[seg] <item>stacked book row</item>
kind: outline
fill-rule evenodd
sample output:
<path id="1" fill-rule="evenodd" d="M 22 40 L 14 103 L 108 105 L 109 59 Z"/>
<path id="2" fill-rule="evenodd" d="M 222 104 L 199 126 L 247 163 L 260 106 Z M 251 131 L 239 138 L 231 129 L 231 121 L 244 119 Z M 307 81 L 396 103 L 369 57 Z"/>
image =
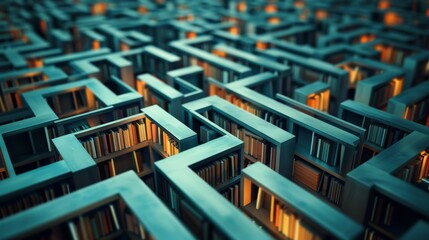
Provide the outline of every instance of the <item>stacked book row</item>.
<path id="1" fill-rule="evenodd" d="M 395 96 L 401 92 L 402 86 L 402 81 L 396 80 L 392 80 L 390 83 L 383 86 L 373 92 L 373 95 L 371 99 L 371 106 L 376 106 L 374 107 L 380 108 L 384 107 L 384 106 L 391 97 Z"/>
<path id="2" fill-rule="evenodd" d="M 332 166 L 336 166 L 337 164 L 337 157 L 335 156 L 336 151 L 334 142 L 318 135 L 313 132 L 313 136 L 312 138 L 310 150 L 310 154 L 315 157 Z M 344 154 L 344 148 L 341 144 L 341 148 L 340 159 Z"/>
<path id="3" fill-rule="evenodd" d="M 11 201 L 0 206 L 0 219 L 19 212 L 29 208 L 52 200 L 56 198 L 70 193 L 70 187 L 68 183 L 60 183 L 34 192 L 30 194 L 25 195 Z"/>
<path id="4" fill-rule="evenodd" d="M 294 165 L 293 178 L 308 187 L 315 192 L 319 192 L 329 200 L 337 205 L 340 205 L 341 199 L 341 195 L 344 184 L 344 182 L 331 175 L 326 172 L 319 169 L 303 160 L 296 158 Z"/>
<path id="5" fill-rule="evenodd" d="M 105 132 L 99 133 L 97 135 L 91 136 L 81 140 L 83 146 L 94 159 L 99 158 L 124 149 L 131 147 L 148 139 L 147 132 L 147 128 L 144 122 L 140 120 L 135 122 L 129 123 L 127 125 L 111 129 Z"/>
<path id="6" fill-rule="evenodd" d="M 314 191 L 318 191 L 320 180 L 322 174 L 321 170 L 309 164 L 304 161 L 299 159 L 295 159 L 294 164 L 294 168 L 293 175 L 294 179 L 302 183 Z"/>
<path id="7" fill-rule="evenodd" d="M 234 177 L 239 175 L 240 166 L 239 165 L 238 158 L 237 154 L 232 154 L 217 161 L 215 161 L 195 171 L 201 178 L 209 184 L 214 187 L 218 186 L 221 184 L 226 182 Z"/>
<path id="8" fill-rule="evenodd" d="M 288 239 L 321 239 L 319 235 L 309 224 L 305 222 L 289 208 L 284 204 L 278 200 L 273 196 L 263 191 L 261 187 L 259 187 L 256 202 L 256 210 L 266 207 L 269 211 L 269 218 L 270 222 L 280 234 L 284 235 Z M 269 201 L 269 203 L 264 203 L 264 201 Z"/>
<path id="9" fill-rule="evenodd" d="M 236 184 L 226 189 L 222 192 L 220 194 L 224 197 L 230 202 L 233 204 L 235 205 L 233 206 L 239 207 L 239 200 L 240 188 L 239 184 Z"/>
<path id="10" fill-rule="evenodd" d="M 262 117 L 262 110 L 258 107 L 254 105 L 251 103 L 243 101 L 240 99 L 236 97 L 233 97 L 231 102 L 235 105 L 259 117 Z"/>
<path id="11" fill-rule="evenodd" d="M 377 194 L 374 198 L 372 209 L 370 213 L 370 222 L 371 222 L 379 226 L 385 226 L 389 227 L 390 226 L 394 223 L 395 217 L 400 217 L 400 215 L 397 215 L 396 212 L 398 206 L 393 202 L 389 199 L 383 195 Z"/>
<path id="12" fill-rule="evenodd" d="M 179 145 L 177 141 L 172 138 L 169 134 L 157 125 L 156 124 L 151 122 L 147 117 L 146 119 L 146 126 L 150 126 L 150 130 L 149 132 L 148 139 L 152 139 L 153 142 L 162 146 L 163 150 L 168 156 L 172 156 L 178 154 L 179 152 Z"/>
<path id="13" fill-rule="evenodd" d="M 130 233 L 132 233 L 132 237 L 139 239 L 151 239 L 146 235 L 148 235 L 143 226 L 137 219 L 134 215 L 127 212 L 125 214 L 125 222 L 126 230 Z"/>
<path id="14" fill-rule="evenodd" d="M 120 219 L 118 219 L 117 213 L 114 205 L 112 204 L 107 205 L 95 211 L 82 215 L 75 219 L 68 222 L 68 226 L 72 239 L 97 239 L 107 237 L 117 232 L 121 229 L 120 223 Z"/>
<path id="15" fill-rule="evenodd" d="M 244 153 L 257 161 L 261 162 L 266 165 L 275 170 L 276 162 L 276 147 L 271 144 L 261 137 L 250 132 L 245 129 L 240 127 L 237 123 L 233 122 L 219 114 L 213 111 L 213 117 L 212 121 L 216 124 L 232 134 L 244 142 Z M 206 114 L 207 117 L 210 114 Z"/>
<path id="16" fill-rule="evenodd" d="M 382 148 L 387 147 L 403 138 L 406 134 L 402 131 L 395 129 L 390 129 L 386 126 L 382 124 L 374 122 L 369 125 L 366 140 Z"/>
<path id="17" fill-rule="evenodd" d="M 113 112 L 113 119 L 117 120 L 118 119 L 119 119 L 133 115 L 138 114 L 140 110 L 139 106 L 137 105 L 133 106 L 132 106 L 125 108 L 127 109 L 118 109 Z"/>

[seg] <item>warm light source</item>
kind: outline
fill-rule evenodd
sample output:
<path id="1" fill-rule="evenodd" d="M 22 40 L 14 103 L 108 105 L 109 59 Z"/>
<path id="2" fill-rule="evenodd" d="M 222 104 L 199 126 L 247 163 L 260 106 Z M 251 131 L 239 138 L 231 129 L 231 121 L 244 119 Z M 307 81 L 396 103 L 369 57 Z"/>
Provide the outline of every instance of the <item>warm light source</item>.
<path id="1" fill-rule="evenodd" d="M 261 41 L 257 41 L 256 46 L 256 48 L 260 50 L 264 50 L 267 49 L 267 43 L 265 43 Z"/>
<path id="2" fill-rule="evenodd" d="M 271 24 L 279 24 L 281 21 L 281 19 L 277 17 L 271 17 L 268 19 L 268 23 Z"/>
<path id="3" fill-rule="evenodd" d="M 141 14 L 147 14 L 148 12 L 148 8 L 147 10 L 146 6 L 139 6 L 138 8 L 138 12 Z"/>
<path id="4" fill-rule="evenodd" d="M 95 50 L 99 49 L 100 47 L 100 42 L 97 40 L 93 40 L 92 43 L 92 49 Z"/>
<path id="5" fill-rule="evenodd" d="M 277 6 L 274 4 L 269 4 L 265 6 L 265 12 L 268 13 L 272 13 L 277 12 Z"/>
<path id="6" fill-rule="evenodd" d="M 97 15 L 104 14 L 106 12 L 107 8 L 107 4 L 103 2 L 97 2 L 92 5 L 91 10 L 92 15 Z"/>
<path id="7" fill-rule="evenodd" d="M 403 22 L 403 18 L 396 13 L 394 12 L 387 12 L 384 17 L 384 24 L 388 26 L 391 26 L 401 24 Z"/>
<path id="8" fill-rule="evenodd" d="M 390 6 L 390 2 L 386 0 L 380 0 L 378 3 L 378 9 L 382 10 L 385 9 L 389 8 Z"/>
<path id="9" fill-rule="evenodd" d="M 186 38 L 188 39 L 192 39 L 197 37 L 197 34 L 194 32 L 186 32 Z"/>
<path id="10" fill-rule="evenodd" d="M 238 6 L 236 7 L 238 12 L 244 12 L 248 9 L 247 8 L 246 2 L 240 2 L 236 5 Z"/>
<path id="11" fill-rule="evenodd" d="M 239 35 L 239 28 L 234 26 L 234 27 L 229 28 L 229 33 L 231 33 L 233 35 Z"/>

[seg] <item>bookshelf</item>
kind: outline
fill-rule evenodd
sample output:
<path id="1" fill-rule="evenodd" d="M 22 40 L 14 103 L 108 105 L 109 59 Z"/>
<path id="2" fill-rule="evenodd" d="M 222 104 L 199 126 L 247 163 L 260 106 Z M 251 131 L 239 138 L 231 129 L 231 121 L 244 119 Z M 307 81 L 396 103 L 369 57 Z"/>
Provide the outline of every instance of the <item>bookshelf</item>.
<path id="1" fill-rule="evenodd" d="M 253 72 L 249 67 L 227 60 L 196 47 L 199 45 L 208 45 L 213 40 L 211 36 L 204 35 L 190 40 L 175 41 L 170 43 L 170 47 L 172 48 L 182 56 L 182 66 L 199 66 L 203 68 L 205 78 L 210 77 L 222 83 L 226 83 L 234 81 L 249 75 Z M 205 92 L 208 92 L 208 84 L 204 81 L 202 85 Z"/>
<path id="2" fill-rule="evenodd" d="M 75 71 L 81 74 L 83 73 L 90 77 L 94 77 L 98 79 L 107 86 L 113 89 L 112 82 L 111 83 L 112 75 L 120 79 L 130 87 L 135 88 L 135 79 L 133 73 L 133 67 L 132 62 L 122 57 L 117 54 L 109 54 L 107 55 L 99 56 L 91 58 L 87 58 L 76 61 L 73 61 L 70 65 Z"/>
<path id="3" fill-rule="evenodd" d="M 415 86 L 421 82 L 427 80 L 429 75 L 429 52 L 425 51 L 406 58 L 403 64 L 404 70 L 405 68 L 407 72 L 406 77 L 406 81 L 403 88 L 407 89 L 413 86 Z"/>
<path id="4" fill-rule="evenodd" d="M 288 79 L 286 84 L 288 91 L 284 94 L 287 96 L 292 97 L 295 90 L 296 89 L 317 81 L 321 81 L 330 85 L 330 90 L 329 113 L 336 115 L 340 103 L 346 99 L 347 95 L 346 91 L 348 84 L 348 72 L 337 68 L 333 65 L 317 59 L 303 57 L 283 51 L 275 49 L 270 49 L 263 52 L 264 55 L 275 59 L 281 63 L 288 65 L 291 69 L 291 74 Z"/>
<path id="5" fill-rule="evenodd" d="M 14 71 L 11 71 L 0 74 L 0 87 L 1 91 L 0 102 L 0 112 L 9 112 L 17 109 L 24 108 L 21 95 L 25 92 L 36 89 L 58 84 L 63 83 L 67 81 L 67 77 L 65 73 L 59 69 L 55 67 L 47 67 L 41 68 L 26 69 Z"/>
<path id="6" fill-rule="evenodd" d="M 366 59 L 356 58 L 352 58 L 337 65 L 339 68 L 343 69 L 349 73 L 349 84 L 347 93 L 348 98 L 368 105 L 376 108 L 386 110 L 388 99 L 395 96 L 402 92 L 404 82 L 404 71 L 397 67 L 391 66 L 377 61 Z"/>
<path id="7" fill-rule="evenodd" d="M 429 133 L 428 128 L 424 126 L 404 119 L 371 107 L 361 103 L 349 100 L 342 103 L 341 106 L 339 116 L 344 120 L 367 130 L 366 134 L 364 138 L 364 143 L 361 160 L 362 163 L 366 161 L 387 148 L 413 131 L 418 131 L 427 134 Z"/>
<path id="8" fill-rule="evenodd" d="M 286 177 L 291 177 L 293 157 L 293 149 L 295 141 L 293 136 L 282 129 L 270 124 L 263 120 L 241 109 L 226 101 L 215 96 L 200 99 L 183 105 L 185 117 L 185 121 L 190 123 L 194 122 L 193 115 L 199 114 L 209 120 L 213 124 L 217 125 L 230 134 L 238 138 L 244 142 L 244 152 L 245 166 L 252 164 L 255 162 L 261 162 L 278 172 Z"/>
<path id="9" fill-rule="evenodd" d="M 429 191 L 429 169 L 428 146 L 429 135 L 414 131 L 382 152 L 372 158 L 368 163 L 402 180 L 419 187 L 425 191 Z"/>
<path id="10" fill-rule="evenodd" d="M 169 239 L 173 238 L 192 239 L 192 236 L 183 226 L 165 207 L 146 185 L 139 181 L 135 173 L 127 172 L 114 178 L 103 181 L 72 193 L 60 198 L 1 221 L 0 226 L 2 238 L 123 238 L 146 238 Z M 166 220 L 169 224 L 169 228 L 162 227 Z M 33 216 L 38 216 L 38 221 L 33 221 Z"/>
<path id="11" fill-rule="evenodd" d="M 365 137 L 366 131 L 365 129 L 348 122 L 340 118 L 310 107 L 310 106 L 299 102 L 293 99 L 280 94 L 276 94 L 275 99 L 280 102 L 286 105 L 324 122 L 338 128 L 350 133 L 356 136 L 360 139 L 364 139 Z M 361 159 L 360 155 L 362 152 L 363 144 L 363 140 L 361 140 L 357 146 L 358 151 L 355 157 L 357 159 Z M 360 165 L 360 161 L 355 161 L 354 167 Z"/>
<path id="12" fill-rule="evenodd" d="M 171 86 L 159 79 L 150 74 L 143 74 L 138 76 L 137 77 L 137 81 L 136 88 L 139 93 L 143 95 L 143 98 L 145 102 L 145 106 L 150 106 L 156 104 L 168 112 L 175 117 L 178 118 L 180 117 L 180 107 L 183 98 L 183 94 Z"/>
<path id="13" fill-rule="evenodd" d="M 345 131 L 285 105 L 252 90 L 248 88 L 228 88 L 228 89 L 233 95 L 232 100 L 233 104 L 238 99 L 244 106 L 251 105 L 253 110 L 248 111 L 270 122 L 271 118 L 278 119 L 271 123 L 283 121 L 283 129 L 295 135 L 295 148 L 294 173 L 297 173 L 296 166 L 300 172 L 307 171 L 313 172 L 315 176 L 314 180 L 311 184 L 304 181 L 305 178 L 293 175 L 293 180 L 309 191 L 330 202 L 337 206 L 341 205 L 341 198 L 337 199 L 331 198 L 328 192 L 325 197 L 323 192 L 318 192 L 318 187 L 323 181 L 322 176 L 334 184 L 340 193 L 345 179 L 345 174 L 360 164 L 359 158 L 361 147 L 361 140 L 359 136 Z M 300 179 L 305 182 L 301 183 Z"/>
<path id="14" fill-rule="evenodd" d="M 99 181 L 96 166 L 92 159 L 87 158 L 76 152 L 74 158 L 69 158 L 63 161 L 58 161 L 49 165 L 38 168 L 28 172 L 23 173 L 1 182 L 0 183 L 1 188 L 0 193 L 0 201 L 2 206 L 0 212 L 0 218 L 4 218 L 25 210 L 53 200 Z M 55 150 L 57 145 L 68 144 L 59 139 L 53 139 L 53 147 Z"/>
<path id="15" fill-rule="evenodd" d="M 428 194 L 415 187 L 411 186 L 406 182 L 386 172 L 371 164 L 371 160 L 348 174 L 347 177 L 343 196 L 349 200 L 343 202 L 342 210 L 349 216 L 366 227 L 365 231 L 366 239 L 373 237 L 393 238 L 394 239 L 398 238 L 405 234 L 418 220 L 427 220 L 429 215 L 429 209 L 426 203 L 428 200 Z"/>
<path id="16" fill-rule="evenodd" d="M 241 206 L 244 212 L 253 219 L 276 239 L 327 239 L 331 238 L 338 239 L 361 239 L 363 234 L 363 227 L 354 221 L 298 186 L 290 180 L 284 178 L 260 163 L 257 163 L 243 169 L 241 179 Z"/>
<path id="17" fill-rule="evenodd" d="M 192 168 L 200 166 L 209 163 L 235 151 L 241 159 L 243 142 L 229 135 L 225 135 L 218 138 L 193 148 L 189 150 L 155 163 L 155 172 L 157 187 L 157 194 L 164 202 L 181 220 L 193 234 L 195 238 L 203 239 L 216 238 L 247 239 L 247 238 L 268 239 L 268 235 L 258 228 L 242 213 L 237 208 L 215 190 L 223 190 L 213 188 L 199 176 L 195 172 Z M 247 229 L 244 231 L 237 231 L 237 229 Z"/>
<path id="18" fill-rule="evenodd" d="M 33 169 L 55 162 L 51 139 L 74 129 L 81 129 L 90 126 L 88 116 L 92 114 L 92 111 L 105 106 L 113 106 L 113 117 L 119 118 L 125 114 L 129 114 L 137 109 L 141 106 L 141 97 L 138 93 L 132 94 L 125 94 L 125 96 L 117 96 L 96 79 L 88 79 L 75 82 L 63 84 L 27 92 L 22 95 L 23 101 L 31 111 L 30 117 L 23 120 L 10 123 L 2 126 L 6 129 L 1 131 L 5 142 L 5 146 L 9 150 L 2 150 L 5 162 L 11 161 L 12 165 L 8 167 L 9 175 L 13 175 L 10 169 L 15 168 L 16 173 L 21 173 Z M 25 143 L 25 148 L 20 148 L 17 143 Z"/>
<path id="19" fill-rule="evenodd" d="M 294 99 L 307 105 L 313 108 L 317 109 L 321 111 L 327 112 L 329 108 L 330 87 L 328 84 L 318 81 L 304 86 L 300 88 L 296 88 L 294 92 Z"/>
<path id="20" fill-rule="evenodd" d="M 75 143 L 77 149 L 71 149 L 67 146 L 62 146 L 58 150 L 63 157 L 68 158 L 72 151 L 78 151 L 83 152 L 86 156 L 91 157 L 98 167 L 98 172 L 101 179 L 109 178 L 126 171 L 133 170 L 144 180 L 153 182 L 153 163 L 161 159 L 177 154 L 182 151 L 189 149 L 197 144 L 197 139 L 196 134 L 158 106 L 155 105 L 142 109 L 144 113 L 138 114 L 123 118 L 103 124 L 68 135 L 58 138 Z"/>
<path id="21" fill-rule="evenodd" d="M 262 73 L 267 71 L 273 73 L 278 79 L 273 87 L 275 91 L 281 93 L 285 93 L 287 89 L 284 83 L 290 73 L 290 67 L 278 63 L 273 60 L 260 56 L 250 53 L 244 51 L 224 44 L 217 44 L 212 48 L 212 53 L 218 56 L 240 64 L 248 67 L 252 69 L 253 74 Z"/>
<path id="22" fill-rule="evenodd" d="M 391 113 L 395 115 L 411 121 L 419 123 L 423 125 L 429 126 L 429 82 L 426 81 L 404 91 L 396 96 L 389 99 L 387 107 L 387 112 Z"/>
<path id="23" fill-rule="evenodd" d="M 76 61 L 82 59 L 99 56 L 107 54 L 108 54 L 112 51 L 108 48 L 101 48 L 95 51 L 91 50 L 72 53 L 65 55 L 61 55 L 48 57 L 44 59 L 43 60 L 43 65 L 46 66 L 55 66 L 59 68 L 65 72 L 66 74 L 71 75 L 73 72 L 73 68 L 69 65 L 74 61 Z"/>

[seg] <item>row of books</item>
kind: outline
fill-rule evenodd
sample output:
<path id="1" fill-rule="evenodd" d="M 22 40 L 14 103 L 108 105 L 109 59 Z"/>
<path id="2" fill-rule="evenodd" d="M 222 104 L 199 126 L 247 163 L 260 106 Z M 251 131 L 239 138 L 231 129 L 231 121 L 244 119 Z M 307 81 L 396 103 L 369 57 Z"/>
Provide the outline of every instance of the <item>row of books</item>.
<path id="1" fill-rule="evenodd" d="M 117 109 L 113 111 L 113 119 L 115 120 L 123 118 L 137 114 L 140 112 L 140 107 L 137 105 L 133 105 L 135 106 L 129 106 L 124 109 Z"/>
<path id="2" fill-rule="evenodd" d="M 272 169 L 275 169 L 276 165 L 276 147 L 271 144 L 258 136 L 253 134 L 249 132 L 244 129 L 236 129 L 236 136 L 244 142 L 244 153 L 245 153 L 251 156 L 262 163 L 268 166 Z"/>
<path id="3" fill-rule="evenodd" d="M 145 123 L 141 120 L 124 125 L 126 126 L 117 127 L 117 128 L 102 132 L 94 136 L 90 136 L 80 140 L 83 146 L 94 159 L 96 159 L 110 154 L 133 146 L 137 144 L 147 140 L 147 128 Z"/>
<path id="4" fill-rule="evenodd" d="M 226 98 L 226 93 L 225 89 L 222 88 L 214 84 L 210 83 L 209 86 L 209 96 L 217 95 L 218 96 L 224 99 Z"/>
<path id="5" fill-rule="evenodd" d="M 21 94 L 19 93 L 2 93 L 4 94 L 0 95 L 0 112 L 7 112 L 12 111 L 16 109 L 22 108 L 23 104 L 22 103 Z"/>
<path id="6" fill-rule="evenodd" d="M 238 208 L 239 206 L 240 200 L 239 202 L 240 188 L 239 183 L 236 184 L 226 189 L 219 193 L 224 197 L 236 207 Z"/>
<path id="7" fill-rule="evenodd" d="M 284 235 L 288 239 L 321 239 L 317 232 L 313 229 L 298 216 L 294 212 L 281 202 L 272 195 L 271 196 L 267 193 L 259 186 L 256 202 L 256 209 L 259 210 L 265 206 L 269 212 L 269 218 L 270 222 L 280 234 Z M 270 203 L 263 203 L 263 201 L 270 201 Z"/>
<path id="8" fill-rule="evenodd" d="M 112 158 L 99 164 L 98 166 L 101 179 L 106 179 L 112 177 L 129 170 L 133 170 L 137 173 L 142 173 L 145 169 L 145 160 L 140 150 L 136 150 L 119 156 L 115 158 Z"/>
<path id="9" fill-rule="evenodd" d="M 381 61 L 385 63 L 392 64 L 399 66 L 403 66 L 402 65 L 405 55 L 405 51 L 392 46 L 386 46 L 379 44 L 381 45 L 375 45 L 374 48 L 375 50 L 380 51 L 381 55 Z"/>
<path id="10" fill-rule="evenodd" d="M 216 124 L 232 134 L 244 142 L 244 153 L 251 156 L 251 157 L 264 164 L 270 166 L 270 168 L 275 169 L 276 163 L 276 147 L 271 144 L 258 135 L 256 135 L 241 127 L 236 123 L 231 121 L 225 117 L 213 111 L 212 121 Z M 205 113 L 206 118 L 210 114 Z"/>
<path id="11" fill-rule="evenodd" d="M 47 202 L 64 195 L 70 193 L 70 187 L 68 183 L 58 183 L 31 193 L 23 196 L 19 196 L 18 198 L 3 204 L 0 208 L 0 219 L 14 214 L 24 210 L 41 204 Z"/>
<path id="12" fill-rule="evenodd" d="M 313 108 L 317 109 L 321 111 L 328 111 L 329 97 L 329 90 L 326 91 L 317 93 L 310 94 L 307 99 L 307 105 Z"/>
<path id="13" fill-rule="evenodd" d="M 146 118 L 146 126 L 150 126 L 151 131 L 149 132 L 148 139 L 152 139 L 153 143 L 158 144 L 162 146 L 163 150 L 168 156 L 172 156 L 178 154 L 179 152 L 179 145 L 177 141 L 172 138 L 169 134 L 157 125 L 156 124 L 151 122 L 150 119 Z"/>
<path id="14" fill-rule="evenodd" d="M 397 79 L 393 79 L 393 80 L 379 88 L 374 91 L 371 97 L 371 101 L 370 105 L 375 107 L 378 108 L 384 108 L 386 103 L 391 97 L 395 96 L 401 92 L 402 88 L 402 80 Z"/>
<path id="15" fill-rule="evenodd" d="M 378 194 L 375 194 L 373 205 L 370 212 L 370 222 L 375 224 L 379 226 L 385 226 L 389 227 L 390 225 L 391 227 L 394 222 L 395 218 L 395 216 L 400 217 L 400 215 L 396 215 L 398 211 L 396 211 L 398 207 L 397 204 L 396 204 L 386 197 L 382 195 Z"/>
<path id="16" fill-rule="evenodd" d="M 153 91 L 143 82 L 142 92 L 143 98 L 145 101 L 145 106 L 158 105 L 165 110 L 168 111 L 168 104 L 167 99 L 165 99 L 155 92 Z"/>
<path id="17" fill-rule="evenodd" d="M 128 212 L 125 212 L 125 229 L 126 229 L 128 233 L 132 233 L 132 237 L 130 238 L 143 239 L 151 239 L 151 237 L 149 237 L 144 227 L 137 219 L 134 215 Z"/>
<path id="18" fill-rule="evenodd" d="M 205 78 L 209 77 L 221 82 L 226 83 L 228 83 L 230 79 L 231 75 L 228 71 L 222 70 L 215 67 L 207 62 L 203 60 L 201 60 L 191 56 L 190 59 L 190 64 L 193 66 L 199 66 L 203 68 Z"/>
<path id="19" fill-rule="evenodd" d="M 318 191 L 320 180 L 322 174 L 321 170 L 306 162 L 297 158 L 296 157 L 294 161 L 293 178 L 296 180 L 300 182 L 308 187 L 314 191 Z"/>
<path id="20" fill-rule="evenodd" d="M 239 175 L 240 168 L 237 154 L 233 154 L 215 161 L 199 169 L 195 170 L 198 176 L 199 176 L 205 181 L 209 184 L 214 187 L 218 186 L 221 184 L 226 182 L 234 177 Z"/>
<path id="21" fill-rule="evenodd" d="M 318 192 L 336 205 L 340 205 L 341 201 L 341 194 L 343 189 L 344 183 L 343 181 L 316 167 L 296 157 L 295 162 L 294 160 L 293 178 L 306 186 L 312 190 Z"/>
<path id="22" fill-rule="evenodd" d="M 368 130 L 366 138 L 367 141 L 376 145 L 383 148 L 387 147 L 405 137 L 406 133 L 400 130 L 396 129 L 391 129 L 387 126 L 380 123 L 374 122 L 373 122 L 369 124 Z"/>
<path id="23" fill-rule="evenodd" d="M 262 110 L 258 107 L 253 104 L 240 99 L 240 98 L 234 96 L 230 98 L 232 103 L 237 106 L 259 117 L 262 117 Z"/>
<path id="24" fill-rule="evenodd" d="M 361 71 L 361 66 L 358 65 L 352 66 L 349 64 L 343 64 L 338 66 L 340 67 L 340 68 L 349 72 L 349 88 L 356 88 L 356 86 L 357 82 L 368 77 L 368 76 L 365 71 Z"/>
<path id="25" fill-rule="evenodd" d="M 406 107 L 404 115 L 404 119 L 405 119 L 418 122 L 422 124 L 426 124 L 428 116 L 429 100 L 429 98 L 428 98 L 413 104 L 414 105 Z"/>
<path id="26" fill-rule="evenodd" d="M 121 230 L 120 219 L 118 218 L 117 211 L 113 203 L 106 206 L 100 208 L 95 211 L 80 216 L 72 220 L 67 223 L 70 233 L 72 240 L 85 239 L 98 239 L 107 237 Z"/>
<path id="27" fill-rule="evenodd" d="M 336 166 L 338 164 L 335 147 L 336 145 L 333 141 L 323 137 L 313 132 L 313 134 L 310 147 L 310 154 L 315 157 L 332 166 Z M 344 151 L 345 149 L 343 145 L 341 145 L 340 156 L 339 155 L 340 160 L 343 155 L 344 155 Z"/>
<path id="28" fill-rule="evenodd" d="M 332 176 L 325 172 L 324 172 L 319 186 L 318 191 L 329 200 L 339 206 L 341 202 L 342 190 L 343 190 L 344 182 Z"/>
<path id="29" fill-rule="evenodd" d="M 282 129 L 286 129 L 287 127 L 287 121 L 284 119 L 278 116 L 267 111 L 266 111 L 261 115 L 263 115 L 263 119 L 268 122 Z"/>

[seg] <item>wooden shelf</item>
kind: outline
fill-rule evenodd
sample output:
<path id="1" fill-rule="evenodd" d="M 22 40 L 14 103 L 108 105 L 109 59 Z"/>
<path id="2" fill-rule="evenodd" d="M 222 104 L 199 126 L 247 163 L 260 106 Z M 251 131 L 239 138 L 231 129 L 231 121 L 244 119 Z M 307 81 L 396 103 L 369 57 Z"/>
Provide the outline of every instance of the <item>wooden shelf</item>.
<path id="1" fill-rule="evenodd" d="M 117 151 L 101 157 L 95 159 L 96 163 L 100 163 L 110 159 L 115 158 L 121 155 L 129 153 L 142 148 L 147 147 L 148 147 L 150 142 L 148 141 L 143 141 L 131 147 L 121 150 Z"/>

